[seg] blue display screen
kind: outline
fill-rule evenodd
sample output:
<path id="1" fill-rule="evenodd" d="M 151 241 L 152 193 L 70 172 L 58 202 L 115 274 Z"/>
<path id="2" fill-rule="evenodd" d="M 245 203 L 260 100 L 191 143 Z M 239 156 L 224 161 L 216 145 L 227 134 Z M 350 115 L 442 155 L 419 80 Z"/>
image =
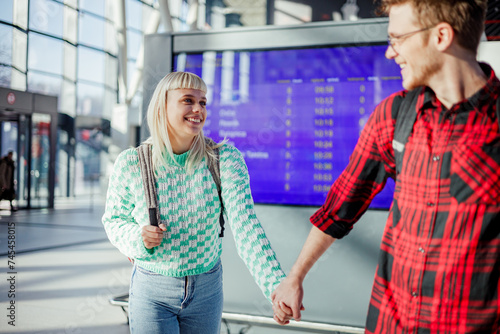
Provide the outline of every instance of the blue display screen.
<path id="1" fill-rule="evenodd" d="M 253 198 L 256 203 L 318 206 L 323 204 L 331 185 L 347 165 L 360 133 L 373 109 L 381 100 L 394 92 L 402 89 L 400 69 L 394 61 L 385 59 L 386 46 L 382 45 L 283 50 L 206 52 L 198 54 L 179 54 L 174 57 L 174 70 L 193 72 L 203 78 L 207 85 L 208 116 L 204 130 L 205 135 L 217 141 L 226 138 L 243 153 L 248 167 Z M 394 183 L 390 179 L 384 190 L 376 196 L 370 207 L 378 209 L 388 209 L 392 201 Z"/>

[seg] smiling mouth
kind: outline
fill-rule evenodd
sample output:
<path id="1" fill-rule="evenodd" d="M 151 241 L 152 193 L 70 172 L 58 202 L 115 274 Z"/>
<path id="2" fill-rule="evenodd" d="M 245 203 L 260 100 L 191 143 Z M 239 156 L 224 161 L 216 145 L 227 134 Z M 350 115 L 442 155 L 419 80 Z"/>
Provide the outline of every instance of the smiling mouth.
<path id="1" fill-rule="evenodd" d="M 189 120 L 188 121 L 196 123 L 201 123 L 201 119 L 197 118 L 192 118 L 190 117 L 185 119 Z"/>

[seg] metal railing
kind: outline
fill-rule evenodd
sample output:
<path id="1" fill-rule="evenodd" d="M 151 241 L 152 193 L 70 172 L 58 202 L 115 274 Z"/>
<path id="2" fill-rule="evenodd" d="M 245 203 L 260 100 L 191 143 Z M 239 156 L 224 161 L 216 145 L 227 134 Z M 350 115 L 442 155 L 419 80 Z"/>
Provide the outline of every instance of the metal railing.
<path id="1" fill-rule="evenodd" d="M 270 327 L 282 329 L 291 329 L 307 331 L 313 333 L 327 333 L 364 334 L 364 329 L 359 327 L 355 327 L 340 325 L 336 325 L 318 322 L 302 321 L 298 322 L 294 321 L 290 321 L 290 323 L 285 326 L 280 326 L 273 318 L 269 317 L 259 316 L 238 313 L 222 312 L 222 319 L 224 322 L 260 326 Z M 126 309 L 128 306 L 128 294 L 119 296 L 109 299 L 110 304 L 120 306 L 125 313 L 128 321 L 128 315 Z"/>

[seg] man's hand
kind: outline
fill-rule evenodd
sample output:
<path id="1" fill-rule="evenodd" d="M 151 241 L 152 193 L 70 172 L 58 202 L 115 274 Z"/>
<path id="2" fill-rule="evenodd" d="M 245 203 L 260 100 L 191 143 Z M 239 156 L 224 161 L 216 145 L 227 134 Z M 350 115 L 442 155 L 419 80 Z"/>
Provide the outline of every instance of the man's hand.
<path id="1" fill-rule="evenodd" d="M 151 225 L 146 225 L 142 227 L 142 231 L 141 234 L 143 241 L 144 244 L 147 249 L 150 249 L 160 245 L 163 239 L 163 232 L 167 230 L 165 225 L 161 223 L 158 227 Z"/>
<path id="2" fill-rule="evenodd" d="M 301 311 L 305 309 L 302 304 L 303 296 L 302 280 L 293 276 L 289 276 L 282 281 L 275 291 L 271 294 L 271 299 L 273 303 L 274 320 L 281 325 L 288 324 L 290 319 L 293 318 L 297 321 L 301 320 Z"/>
<path id="3" fill-rule="evenodd" d="M 321 231 L 317 227 L 313 226 L 296 262 L 292 267 L 289 274 L 271 295 L 271 299 L 273 303 L 273 310 L 275 314 L 274 319 L 280 324 L 284 326 L 292 316 L 297 321 L 301 321 L 301 310 L 305 310 L 302 304 L 303 296 L 303 288 L 302 284 L 308 272 L 314 264 L 320 257 L 331 245 L 335 239 Z"/>

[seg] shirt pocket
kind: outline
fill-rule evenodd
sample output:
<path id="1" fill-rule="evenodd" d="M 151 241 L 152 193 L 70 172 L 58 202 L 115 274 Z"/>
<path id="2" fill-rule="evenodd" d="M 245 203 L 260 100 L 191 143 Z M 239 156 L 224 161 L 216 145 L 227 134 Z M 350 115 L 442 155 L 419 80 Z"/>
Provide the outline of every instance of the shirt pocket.
<path id="1" fill-rule="evenodd" d="M 500 141 L 494 144 L 478 145 L 461 145 L 454 148 L 452 154 L 450 170 L 450 195 L 456 199 L 458 203 L 498 205 L 500 202 Z"/>

